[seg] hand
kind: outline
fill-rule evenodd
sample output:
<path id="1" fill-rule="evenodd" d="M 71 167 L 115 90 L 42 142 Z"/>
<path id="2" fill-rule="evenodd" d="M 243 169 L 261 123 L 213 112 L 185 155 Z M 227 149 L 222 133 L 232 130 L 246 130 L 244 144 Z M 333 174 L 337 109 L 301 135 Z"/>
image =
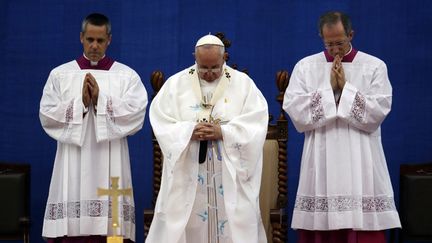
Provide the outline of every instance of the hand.
<path id="1" fill-rule="evenodd" d="M 85 77 L 85 81 L 86 81 L 88 85 L 89 91 L 93 105 L 96 106 L 97 106 L 98 97 L 99 93 L 99 88 L 95 78 L 90 74 L 92 73 L 87 73 Z"/>
<path id="2" fill-rule="evenodd" d="M 342 64 L 341 63 L 340 68 L 338 74 L 339 78 L 337 79 L 338 81 L 338 86 L 340 90 L 343 90 L 345 83 L 346 83 L 344 71 Z"/>
<path id="3" fill-rule="evenodd" d="M 89 105 L 91 101 L 91 97 L 89 92 L 89 88 L 87 83 L 85 79 L 84 78 L 82 93 L 82 101 L 85 107 L 87 108 Z"/>
<path id="4" fill-rule="evenodd" d="M 338 56 L 336 56 L 333 62 L 332 68 L 331 71 L 331 75 L 330 80 L 333 91 L 342 90 L 345 84 L 345 76 L 343 66 L 341 62 L 341 58 Z"/>
<path id="5" fill-rule="evenodd" d="M 333 91 L 337 91 L 338 89 L 338 75 L 337 71 L 340 61 L 339 55 L 338 57 L 337 55 L 334 59 L 331 70 L 330 83 L 333 90 Z"/>
<path id="6" fill-rule="evenodd" d="M 221 128 L 219 124 L 209 123 L 205 122 L 201 122 L 196 125 L 192 134 L 191 140 L 197 140 L 201 141 L 206 140 L 223 140 Z"/>

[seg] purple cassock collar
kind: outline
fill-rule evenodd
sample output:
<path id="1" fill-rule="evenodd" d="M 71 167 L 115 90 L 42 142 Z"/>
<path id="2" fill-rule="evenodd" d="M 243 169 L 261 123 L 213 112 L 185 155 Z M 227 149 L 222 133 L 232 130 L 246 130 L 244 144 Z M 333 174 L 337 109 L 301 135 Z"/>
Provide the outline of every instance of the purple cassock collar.
<path id="1" fill-rule="evenodd" d="M 342 58 L 342 62 L 352 62 L 354 59 L 358 51 L 356 49 L 352 48 L 350 52 Z M 334 58 L 334 57 L 329 54 L 327 50 L 324 51 L 324 52 L 327 62 L 333 62 Z"/>
<path id="2" fill-rule="evenodd" d="M 98 65 L 93 66 L 91 65 L 90 60 L 89 60 L 82 55 L 82 56 L 76 59 L 76 61 L 81 69 L 88 69 L 105 70 L 109 70 L 113 64 L 114 62 L 114 60 L 106 56 L 101 59 L 97 64 Z"/>

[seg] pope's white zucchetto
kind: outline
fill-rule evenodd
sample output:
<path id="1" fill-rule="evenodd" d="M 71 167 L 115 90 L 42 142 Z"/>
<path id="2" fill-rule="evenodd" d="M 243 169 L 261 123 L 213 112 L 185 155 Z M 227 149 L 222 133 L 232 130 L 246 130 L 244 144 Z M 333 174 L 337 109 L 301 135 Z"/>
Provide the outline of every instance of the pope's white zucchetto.
<path id="1" fill-rule="evenodd" d="M 200 38 L 197 42 L 195 47 L 197 47 L 205 45 L 215 45 L 224 47 L 224 45 L 222 41 L 217 37 L 213 35 L 209 34 Z"/>

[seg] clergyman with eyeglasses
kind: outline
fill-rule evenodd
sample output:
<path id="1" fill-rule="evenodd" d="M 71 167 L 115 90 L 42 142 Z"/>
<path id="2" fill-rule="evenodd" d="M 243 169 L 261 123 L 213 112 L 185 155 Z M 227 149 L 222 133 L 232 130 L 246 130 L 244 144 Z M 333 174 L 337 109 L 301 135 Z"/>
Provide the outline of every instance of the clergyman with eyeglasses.
<path id="1" fill-rule="evenodd" d="M 353 32 L 350 19 L 345 13 L 333 11 L 323 14 L 319 20 L 319 34 L 324 43 L 325 51 L 304 58 L 295 65 L 284 99 L 283 108 L 289 115 L 296 129 L 305 135 L 298 188 L 292 220 L 292 228 L 297 230 L 299 243 L 319 242 L 326 243 L 385 243 L 385 229 L 402 227 L 395 207 L 393 191 L 381 142 L 380 126 L 391 109 L 392 97 L 392 88 L 388 77 L 386 64 L 380 59 L 355 49 L 352 44 Z"/>
<path id="2" fill-rule="evenodd" d="M 268 115 L 267 102 L 250 77 L 227 66 L 224 60 L 225 50 L 223 42 L 215 35 L 205 35 L 196 42 L 195 49 L 195 64 L 170 77 L 152 101 L 149 113 L 150 121 L 155 135 L 163 153 L 163 164 L 162 181 L 155 208 L 155 213 L 146 242 L 151 243 L 169 242 L 174 243 L 210 242 L 231 243 L 262 243 L 267 242 L 258 204 L 262 169 L 262 159 L 263 147 L 267 131 Z"/>

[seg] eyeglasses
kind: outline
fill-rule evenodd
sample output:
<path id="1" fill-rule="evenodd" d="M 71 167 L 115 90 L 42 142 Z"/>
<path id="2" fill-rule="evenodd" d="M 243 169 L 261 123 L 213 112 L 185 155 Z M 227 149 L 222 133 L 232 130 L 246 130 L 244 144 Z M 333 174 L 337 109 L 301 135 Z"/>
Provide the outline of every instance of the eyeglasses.
<path id="1" fill-rule="evenodd" d="M 349 39 L 346 39 L 346 40 L 330 43 L 328 43 L 324 42 L 324 45 L 326 49 L 329 49 L 335 47 L 340 47 L 344 45 L 345 43 L 349 42 Z"/>
<path id="2" fill-rule="evenodd" d="M 198 68 L 198 71 L 201 73 L 206 73 L 208 72 L 212 73 L 216 73 L 220 71 L 221 69 L 221 67 L 217 67 L 219 68 Z"/>

